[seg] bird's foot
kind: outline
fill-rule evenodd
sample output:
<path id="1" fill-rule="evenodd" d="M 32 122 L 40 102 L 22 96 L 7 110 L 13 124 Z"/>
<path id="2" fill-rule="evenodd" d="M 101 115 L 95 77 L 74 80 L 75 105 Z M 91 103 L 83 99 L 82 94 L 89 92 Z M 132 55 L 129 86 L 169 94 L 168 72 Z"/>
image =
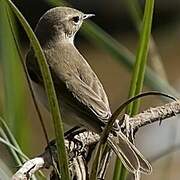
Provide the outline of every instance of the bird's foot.
<path id="1" fill-rule="evenodd" d="M 134 144 L 134 130 L 131 125 L 129 120 L 130 118 L 128 114 L 125 114 L 124 116 L 122 126 L 121 124 L 120 129 L 124 129 L 126 137 L 129 139 L 131 139 Z"/>

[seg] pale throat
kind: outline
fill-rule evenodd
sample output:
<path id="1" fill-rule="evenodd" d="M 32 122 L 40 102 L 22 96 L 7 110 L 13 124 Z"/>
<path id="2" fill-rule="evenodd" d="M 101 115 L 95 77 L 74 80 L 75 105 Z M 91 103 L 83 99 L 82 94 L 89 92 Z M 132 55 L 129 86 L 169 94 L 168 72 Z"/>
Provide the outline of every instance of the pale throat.
<path id="1" fill-rule="evenodd" d="M 73 46 L 74 44 L 74 39 L 75 35 L 74 35 L 70 37 L 68 37 L 66 38 L 68 42 L 72 44 Z"/>
<path id="2" fill-rule="evenodd" d="M 59 34 L 58 40 L 59 42 L 64 43 L 69 43 L 73 45 L 74 45 L 74 40 L 75 34 L 74 34 L 71 36 L 65 35 L 65 33 L 62 37 L 62 33 L 60 36 Z"/>

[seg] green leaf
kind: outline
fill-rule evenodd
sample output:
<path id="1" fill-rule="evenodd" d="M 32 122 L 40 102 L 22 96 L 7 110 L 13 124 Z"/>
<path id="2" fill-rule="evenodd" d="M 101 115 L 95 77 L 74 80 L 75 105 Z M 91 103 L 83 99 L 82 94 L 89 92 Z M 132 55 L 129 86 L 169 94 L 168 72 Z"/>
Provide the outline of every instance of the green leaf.
<path id="1" fill-rule="evenodd" d="M 22 152 L 15 138 L 11 132 L 11 131 L 8 127 L 4 120 L 0 117 L 0 134 L 6 141 L 10 143 Z M 9 150 L 12 152 L 12 155 L 18 164 L 18 165 L 22 165 L 22 163 L 23 163 L 25 159 L 20 156 L 12 149 Z"/>
<path id="2" fill-rule="evenodd" d="M 12 155 L 16 161 L 17 162 L 19 162 L 19 166 L 23 166 L 21 165 L 27 160 L 29 160 L 29 158 L 23 153 L 16 140 L 11 131 L 4 120 L 0 117 L 0 143 L 4 144 L 5 145 L 9 148 L 10 152 L 12 152 Z M 44 175 L 41 171 L 37 173 L 38 177 L 43 180 L 45 179 Z M 36 180 L 36 177 L 34 176 L 31 178 L 34 180 Z"/>
<path id="3" fill-rule="evenodd" d="M 25 97 L 23 73 L 22 69 L 20 65 L 19 56 L 16 48 L 11 30 L 10 24 L 13 20 L 9 13 L 9 10 L 7 5 L 2 1 L 0 5 L 0 25 L 1 23 L 0 30 L 0 40 L 1 38 L 0 45 L 0 60 L 2 64 L 4 91 L 5 96 L 4 101 L 5 106 L 4 111 L 4 115 L 6 118 L 8 124 L 18 140 L 20 145 L 25 149 L 29 149 L 27 148 L 28 136 L 28 130 L 27 123 L 25 120 L 25 115 L 27 110 L 26 107 L 26 99 Z M 19 128 L 22 127 L 23 125 L 23 128 Z"/>
<path id="4" fill-rule="evenodd" d="M 25 155 L 22 153 L 22 151 L 14 146 L 8 141 L 0 137 L 0 143 L 2 143 L 9 147 L 9 148 L 14 150 L 21 156 L 26 160 L 30 159 Z M 21 163 L 21 165 L 22 165 L 22 164 Z"/>
<path id="5" fill-rule="evenodd" d="M 154 5 L 154 0 L 148 0 L 150 1 L 146 1 L 145 9 L 142 26 L 142 30 L 141 30 L 139 46 L 137 52 L 135 64 L 133 70 L 132 79 L 130 87 L 129 97 L 132 97 L 138 94 L 142 91 L 144 80 L 146 65 L 148 52 L 149 48 L 149 44 L 151 33 L 152 22 Z M 128 110 L 127 110 L 130 115 L 133 115 L 137 113 L 139 108 L 139 100 L 138 100 L 134 102 L 131 110 L 131 106 L 129 106 Z"/>
<path id="6" fill-rule="evenodd" d="M 129 96 L 130 97 L 132 97 L 138 94 L 142 91 L 144 81 L 146 65 L 148 52 L 149 48 L 149 44 L 151 33 L 152 22 L 154 5 L 154 0 L 146 0 L 145 9 L 142 26 L 142 28 L 140 31 L 140 38 L 139 45 L 137 51 L 135 64 L 133 70 L 132 78 L 130 87 Z M 120 180 L 118 179 L 125 180 L 127 176 L 127 171 L 123 166 L 123 169 L 119 160 L 117 160 L 115 166 L 117 167 L 114 169 L 118 169 L 118 166 L 121 172 L 120 173 L 116 171 L 114 172 L 118 174 L 114 174 L 114 180 Z M 135 115 L 138 111 L 140 103 L 139 99 L 138 101 L 137 99 L 134 103 L 130 104 L 127 108 L 126 113 L 130 115 Z"/>
<path id="7" fill-rule="evenodd" d="M 63 125 L 59 109 L 58 103 L 55 92 L 54 87 L 49 68 L 42 50 L 38 41 L 36 37 L 31 28 L 25 19 L 16 7 L 10 0 L 6 0 L 6 1 L 11 8 L 12 10 L 19 20 L 21 24 L 28 36 L 35 53 L 38 61 L 43 78 L 47 95 L 48 95 L 48 97 L 50 108 L 51 113 L 54 125 L 55 132 L 57 144 L 58 158 L 58 162 L 61 172 L 61 178 L 65 180 L 69 180 L 69 173 L 67 157 L 64 141 L 64 138 Z"/>

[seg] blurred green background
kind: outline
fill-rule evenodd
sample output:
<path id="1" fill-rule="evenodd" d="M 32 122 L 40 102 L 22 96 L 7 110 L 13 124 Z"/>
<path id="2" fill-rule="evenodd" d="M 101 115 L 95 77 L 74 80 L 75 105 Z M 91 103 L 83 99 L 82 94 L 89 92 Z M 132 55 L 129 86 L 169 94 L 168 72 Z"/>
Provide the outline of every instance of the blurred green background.
<path id="1" fill-rule="evenodd" d="M 11 69 L 10 72 L 5 72 L 3 63 L 0 58 L 0 115 L 5 116 L 3 112 L 7 110 L 14 112 L 22 109 L 21 114 L 12 113 L 7 123 L 16 137 L 24 152 L 30 157 L 36 156 L 44 150 L 46 143 L 34 108 L 24 75 L 21 68 Z M 163 122 L 161 126 L 156 123 L 150 126 L 141 129 L 137 134 L 136 141 L 139 148 L 148 159 L 152 160 L 153 170 L 152 175 L 142 177 L 147 180 L 150 179 L 177 180 L 180 175 L 179 171 L 180 163 L 180 155 L 178 148 L 180 144 L 180 134 L 178 130 L 180 127 L 180 123 L 178 117 Z M 180 63 L 180 53 L 179 49 L 180 43 L 180 0 L 155 0 L 155 7 L 152 34 L 156 43 L 158 51 L 161 57 L 167 79 L 172 86 L 178 91 L 180 91 L 180 75 L 179 71 Z M 131 72 L 125 65 L 113 59 L 111 55 L 101 48 L 96 46 L 79 33 L 74 41 L 79 50 L 86 58 L 102 82 L 109 98 L 110 103 L 112 110 L 115 110 L 121 102 L 127 99 L 131 77 Z M 127 7 L 126 0 L 83 0 L 75 1 L 69 1 L 75 8 L 87 13 L 95 13 L 96 15 L 92 20 L 101 27 L 118 41 L 134 53 L 136 52 L 137 44 L 139 37 L 132 19 Z M 14 2 L 30 24 L 33 29 L 41 16 L 51 7 L 47 1 L 43 0 L 14 0 Z M 28 39 L 20 26 L 17 27 L 18 33 L 24 58 L 28 49 L 29 45 Z M 156 97 L 144 99 L 141 106 L 141 110 L 145 109 L 151 106 L 156 106 L 165 103 Z M 0 145 L 1 158 L 14 172 L 17 168 L 12 163 L 5 146 Z M 54 136 L 52 124 L 48 112 L 39 104 L 48 129 L 48 133 L 52 140 Z M 9 102 L 17 101 L 15 107 L 5 103 L 6 95 L 5 91 L 10 88 Z M 10 85 L 7 85 L 3 80 L 5 75 L 9 75 Z M 157 63 L 149 61 L 149 65 L 156 71 Z M 16 61 L 11 67 L 19 67 Z M 144 90 L 151 90 L 147 85 Z M 140 1 L 142 8 L 144 2 Z M 2 45 L 0 50 L 2 53 Z M 18 121 L 13 121 L 14 118 Z"/>

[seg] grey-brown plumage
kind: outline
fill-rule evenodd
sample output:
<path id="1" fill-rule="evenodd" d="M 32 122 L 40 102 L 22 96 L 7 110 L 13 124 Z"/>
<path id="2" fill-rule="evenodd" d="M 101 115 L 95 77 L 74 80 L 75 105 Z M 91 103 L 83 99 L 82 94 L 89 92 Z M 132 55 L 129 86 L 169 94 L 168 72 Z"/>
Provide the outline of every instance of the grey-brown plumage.
<path id="1" fill-rule="evenodd" d="M 63 117 L 63 122 L 71 127 L 78 125 L 101 134 L 103 125 L 110 119 L 111 115 L 108 99 L 101 83 L 89 65 L 84 58 L 74 46 L 74 36 L 81 26 L 84 19 L 92 16 L 71 8 L 63 7 L 58 7 L 50 10 L 42 16 L 37 25 L 35 32 L 39 40 L 45 55 L 51 71 L 54 84 L 59 102 L 61 106 L 61 113 Z M 152 170 L 148 163 L 132 144 L 120 132 L 119 139 L 119 143 L 115 143 L 114 138 L 108 140 L 110 145 L 121 150 L 115 150 L 118 155 L 122 158 L 125 165 L 129 170 L 134 172 L 138 170 L 148 173 Z M 44 93 L 43 82 L 37 62 L 32 49 L 30 49 L 26 59 L 27 67 L 31 78 L 35 83 L 35 88 L 39 95 L 41 100 L 47 108 L 47 99 Z"/>

